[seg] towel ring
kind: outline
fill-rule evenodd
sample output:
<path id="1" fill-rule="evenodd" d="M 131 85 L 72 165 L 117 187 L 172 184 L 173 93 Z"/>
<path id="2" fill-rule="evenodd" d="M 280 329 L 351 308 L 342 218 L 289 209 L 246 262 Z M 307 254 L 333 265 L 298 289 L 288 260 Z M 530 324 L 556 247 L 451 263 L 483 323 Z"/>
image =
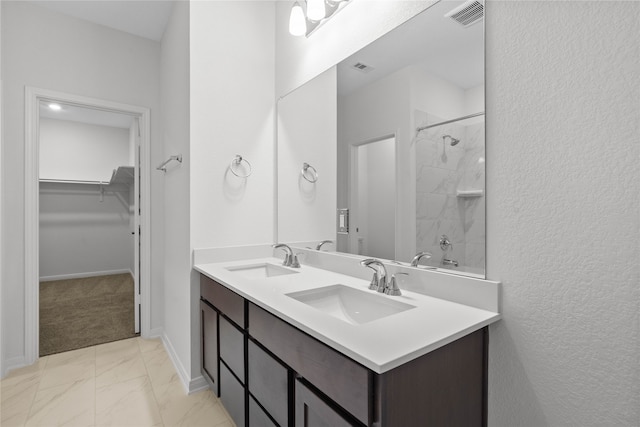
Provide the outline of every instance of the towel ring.
<path id="1" fill-rule="evenodd" d="M 245 159 L 240 155 L 236 155 L 234 159 L 232 161 L 230 165 L 230 169 L 233 174 L 238 177 L 242 178 L 246 178 L 250 176 L 252 172 L 252 167 L 250 163 L 250 162 Z M 243 163 L 244 162 L 248 168 L 248 172 L 245 174 L 238 173 L 235 169 Z"/>
<path id="2" fill-rule="evenodd" d="M 317 182 L 318 178 L 318 174 L 316 169 L 312 166 L 309 164 L 305 162 L 302 168 L 301 173 L 304 179 L 305 179 L 309 182 L 313 183 Z M 310 176 L 307 175 L 308 171 L 310 175 Z"/>

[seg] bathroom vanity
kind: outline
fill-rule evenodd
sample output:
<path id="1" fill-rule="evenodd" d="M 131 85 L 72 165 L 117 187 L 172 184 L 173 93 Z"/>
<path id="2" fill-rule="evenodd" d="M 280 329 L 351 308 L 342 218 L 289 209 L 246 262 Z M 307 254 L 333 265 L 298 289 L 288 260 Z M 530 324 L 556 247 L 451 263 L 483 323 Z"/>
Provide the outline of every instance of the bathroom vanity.
<path id="1" fill-rule="evenodd" d="M 427 425 L 470 426 L 486 426 L 488 325 L 501 317 L 498 313 L 407 291 L 401 297 L 390 297 L 368 289 L 368 281 L 305 265 L 300 270 L 281 267 L 277 258 L 195 265 L 201 275 L 202 372 L 238 426 L 423 426 Z"/>

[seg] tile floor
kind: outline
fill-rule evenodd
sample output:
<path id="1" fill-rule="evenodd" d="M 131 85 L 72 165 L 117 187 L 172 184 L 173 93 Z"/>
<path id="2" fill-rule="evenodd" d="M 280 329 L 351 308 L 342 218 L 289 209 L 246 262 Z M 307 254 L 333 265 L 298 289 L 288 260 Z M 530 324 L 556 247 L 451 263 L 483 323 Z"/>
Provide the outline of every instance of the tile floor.
<path id="1" fill-rule="evenodd" d="M 1 427 L 18 426 L 190 426 L 235 427 L 226 411 L 210 389 L 187 396 L 160 339 L 148 340 L 140 338 L 130 339 L 42 357 L 37 364 L 10 372 L 1 382 L 1 416 L 0 423 Z"/>

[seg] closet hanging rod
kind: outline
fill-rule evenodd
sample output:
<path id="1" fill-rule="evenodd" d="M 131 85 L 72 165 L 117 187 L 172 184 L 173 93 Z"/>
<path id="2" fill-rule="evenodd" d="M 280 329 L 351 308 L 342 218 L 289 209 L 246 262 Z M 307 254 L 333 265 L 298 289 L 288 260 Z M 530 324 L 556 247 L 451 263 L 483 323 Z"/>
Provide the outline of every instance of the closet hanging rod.
<path id="1" fill-rule="evenodd" d="M 180 154 L 176 155 L 172 155 L 155 169 L 165 172 L 167 171 L 166 165 L 172 161 L 176 161 L 180 163 L 182 163 L 182 156 L 183 155 Z"/>
<path id="2" fill-rule="evenodd" d="M 416 129 L 418 133 L 423 130 L 442 125 L 452 123 L 466 119 L 467 119 L 486 114 L 483 112 L 479 112 L 474 114 L 473 114 L 453 119 L 444 121 L 430 125 L 420 127 Z"/>
<path id="3" fill-rule="evenodd" d="M 79 184 L 100 185 L 109 185 L 109 181 L 97 181 L 75 180 L 71 180 L 49 179 L 39 179 L 39 182 L 48 183 L 60 183 Z"/>

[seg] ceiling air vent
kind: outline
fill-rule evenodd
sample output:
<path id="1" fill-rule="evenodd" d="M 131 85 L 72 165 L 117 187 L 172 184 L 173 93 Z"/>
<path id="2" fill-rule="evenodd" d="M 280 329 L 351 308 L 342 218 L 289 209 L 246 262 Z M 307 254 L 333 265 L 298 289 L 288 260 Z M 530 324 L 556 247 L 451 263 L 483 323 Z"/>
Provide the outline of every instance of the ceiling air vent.
<path id="1" fill-rule="evenodd" d="M 476 0 L 471 0 L 448 12 L 445 16 L 450 18 L 459 24 L 465 27 L 468 27 L 482 20 L 484 13 L 484 8 L 482 3 Z"/>
<path id="2" fill-rule="evenodd" d="M 364 73 L 367 73 L 373 70 L 374 68 L 370 66 L 360 62 L 359 62 L 355 64 L 354 63 L 353 68 Z"/>

